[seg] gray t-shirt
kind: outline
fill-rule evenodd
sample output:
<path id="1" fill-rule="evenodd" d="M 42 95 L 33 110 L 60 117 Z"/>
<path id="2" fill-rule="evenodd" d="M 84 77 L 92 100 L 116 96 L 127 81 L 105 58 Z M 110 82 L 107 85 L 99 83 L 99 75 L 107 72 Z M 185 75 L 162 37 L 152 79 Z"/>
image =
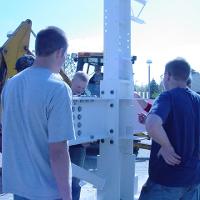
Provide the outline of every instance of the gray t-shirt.
<path id="1" fill-rule="evenodd" d="M 31 67 L 11 78 L 7 83 L 2 94 L 2 107 L 3 111 L 2 115 L 3 135 L 3 191 L 6 193 L 13 193 L 34 200 L 38 199 L 47 200 L 53 200 L 59 198 L 59 194 L 55 179 L 52 173 L 49 154 L 48 143 L 64 141 L 74 139 L 74 131 L 71 107 L 71 89 L 53 73 L 48 69 L 44 67 Z"/>

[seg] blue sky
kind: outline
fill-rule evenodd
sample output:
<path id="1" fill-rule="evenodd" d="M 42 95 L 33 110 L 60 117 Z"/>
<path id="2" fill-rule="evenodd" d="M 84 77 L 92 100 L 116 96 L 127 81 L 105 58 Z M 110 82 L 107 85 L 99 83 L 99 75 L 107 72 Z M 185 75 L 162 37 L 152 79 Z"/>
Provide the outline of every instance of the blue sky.
<path id="1" fill-rule="evenodd" d="M 200 61 L 198 53 L 200 52 L 200 27 L 199 23 L 200 19 L 200 0 L 149 0 L 140 17 L 145 20 L 146 24 L 142 25 L 132 23 L 132 54 L 137 55 L 138 59 L 134 65 L 135 79 L 137 84 L 147 83 L 147 68 L 146 59 L 152 59 L 151 75 L 158 81 L 161 74 L 163 73 L 164 65 L 168 60 L 181 56 L 188 60 L 193 68 L 200 71 Z M 70 45 L 69 51 L 73 52 L 84 51 L 103 51 L 103 0 L 51 0 L 31 0 L 27 1 L 23 0 L 15 0 L 11 1 L 1 0 L 0 25 L 0 47 L 6 40 L 6 34 L 10 31 L 14 31 L 21 22 L 28 18 L 32 20 L 33 24 L 32 30 L 37 33 L 41 29 L 50 25 L 55 25 L 64 29 L 69 39 Z M 134 11 L 137 12 L 140 5 L 133 1 Z M 34 39 L 32 37 L 31 44 L 31 48 L 33 48 Z"/>

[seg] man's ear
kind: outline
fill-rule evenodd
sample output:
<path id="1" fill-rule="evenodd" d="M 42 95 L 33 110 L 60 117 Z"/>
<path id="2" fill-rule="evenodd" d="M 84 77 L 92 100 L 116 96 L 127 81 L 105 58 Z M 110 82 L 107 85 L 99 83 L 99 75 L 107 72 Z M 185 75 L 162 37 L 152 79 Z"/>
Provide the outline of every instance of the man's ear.
<path id="1" fill-rule="evenodd" d="M 167 79 L 168 81 L 172 79 L 173 77 L 168 73 Z"/>
<path id="2" fill-rule="evenodd" d="M 59 58 L 63 56 L 63 48 L 56 50 L 55 53 L 56 58 Z"/>
<path id="3" fill-rule="evenodd" d="M 171 79 L 171 75 L 167 72 L 165 72 L 166 79 L 169 81 Z"/>

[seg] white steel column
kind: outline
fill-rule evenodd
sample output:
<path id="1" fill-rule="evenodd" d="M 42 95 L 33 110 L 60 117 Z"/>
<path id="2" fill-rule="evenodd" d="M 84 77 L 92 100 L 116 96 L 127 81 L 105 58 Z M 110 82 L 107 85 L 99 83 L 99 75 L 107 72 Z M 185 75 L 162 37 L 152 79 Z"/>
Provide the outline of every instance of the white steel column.
<path id="1" fill-rule="evenodd" d="M 133 133 L 133 122 L 130 122 L 130 119 L 133 119 L 133 110 L 131 108 L 133 93 L 133 80 L 132 75 L 131 52 L 131 0 L 104 0 L 104 79 L 101 83 L 101 98 L 110 100 L 110 106 L 108 106 L 107 127 L 108 133 L 110 134 L 110 138 L 101 141 L 100 148 L 100 157 L 98 161 L 98 172 L 100 176 L 105 178 L 105 185 L 103 190 L 98 190 L 98 200 L 133 200 L 134 196 L 134 165 L 135 159 L 133 153 L 133 141 L 131 137 Z M 128 122 L 123 119 L 126 118 Z"/>
<path id="2" fill-rule="evenodd" d="M 78 97 L 74 98 L 73 107 L 73 112 L 74 122 L 77 139 L 69 142 L 72 145 L 100 140 L 100 155 L 97 164 L 97 173 L 93 174 L 75 166 L 74 167 L 73 176 L 90 181 L 97 189 L 97 200 L 134 200 L 134 194 L 135 160 L 133 153 L 133 134 L 144 129 L 138 122 L 137 114 L 141 109 L 135 100 L 133 100 L 133 77 L 131 59 L 131 0 L 104 0 L 104 78 L 100 85 L 101 89 L 101 94 L 100 98 L 92 97 Z M 145 0 L 136 0 L 140 2 Z"/>

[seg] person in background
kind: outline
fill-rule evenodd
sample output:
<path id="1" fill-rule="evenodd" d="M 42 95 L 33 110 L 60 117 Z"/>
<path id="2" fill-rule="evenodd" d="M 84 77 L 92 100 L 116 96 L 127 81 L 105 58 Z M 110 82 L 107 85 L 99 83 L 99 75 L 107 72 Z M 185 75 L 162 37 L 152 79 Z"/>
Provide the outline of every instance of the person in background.
<path id="1" fill-rule="evenodd" d="M 187 87 L 187 81 L 190 75 L 190 66 L 184 59 L 178 58 L 171 61 L 166 64 L 163 82 L 166 91 L 160 94 L 155 101 L 148 115 L 145 123 L 147 132 L 152 139 L 152 143 L 149 164 L 149 177 L 146 183 L 143 187 L 140 195 L 139 200 L 159 200 L 163 199 L 170 200 L 199 200 L 200 172 L 200 97 L 198 94 Z"/>
<path id="2" fill-rule="evenodd" d="M 81 71 L 77 71 L 79 72 L 76 72 L 73 78 L 71 83 L 71 87 L 73 95 L 79 96 L 84 94 L 85 90 L 87 87 L 89 79 L 88 75 Z M 85 158 L 86 154 L 86 149 L 85 144 L 80 144 L 76 145 L 70 146 L 69 150 L 71 159 L 71 162 L 81 167 L 85 166 L 84 165 Z M 80 194 L 81 190 L 80 181 L 78 178 L 74 177 L 72 179 L 72 199 L 75 200 L 79 200 L 80 198 Z"/>
<path id="3" fill-rule="evenodd" d="M 90 91 L 91 95 L 94 95 L 98 97 L 100 96 L 100 81 L 103 80 L 103 73 L 101 72 L 102 66 L 97 65 L 96 67 L 95 65 L 95 71 L 94 75 L 90 78 L 88 86 L 88 90 Z"/>
<path id="4" fill-rule="evenodd" d="M 34 56 L 26 54 L 22 56 L 17 59 L 15 66 L 15 68 L 17 72 L 18 73 L 29 67 L 31 67 L 33 64 L 35 59 Z"/>
<path id="5" fill-rule="evenodd" d="M 71 200 L 71 167 L 70 158 L 68 150 L 68 140 L 74 139 L 74 131 L 72 115 L 71 89 L 62 81 L 58 79 L 56 75 L 60 70 L 65 60 L 68 44 L 65 34 L 62 30 L 56 27 L 48 27 L 37 34 L 35 45 L 36 58 L 32 66 L 22 71 L 7 81 L 2 93 L 2 122 L 3 144 L 3 193 L 14 193 L 14 200 L 29 200 L 33 199 L 52 200 Z"/>
<path id="6" fill-rule="evenodd" d="M 71 87 L 73 95 L 80 95 L 84 94 L 85 91 L 88 85 L 89 79 L 88 75 L 82 71 L 77 71 L 79 72 L 76 72 L 71 82 Z"/>

